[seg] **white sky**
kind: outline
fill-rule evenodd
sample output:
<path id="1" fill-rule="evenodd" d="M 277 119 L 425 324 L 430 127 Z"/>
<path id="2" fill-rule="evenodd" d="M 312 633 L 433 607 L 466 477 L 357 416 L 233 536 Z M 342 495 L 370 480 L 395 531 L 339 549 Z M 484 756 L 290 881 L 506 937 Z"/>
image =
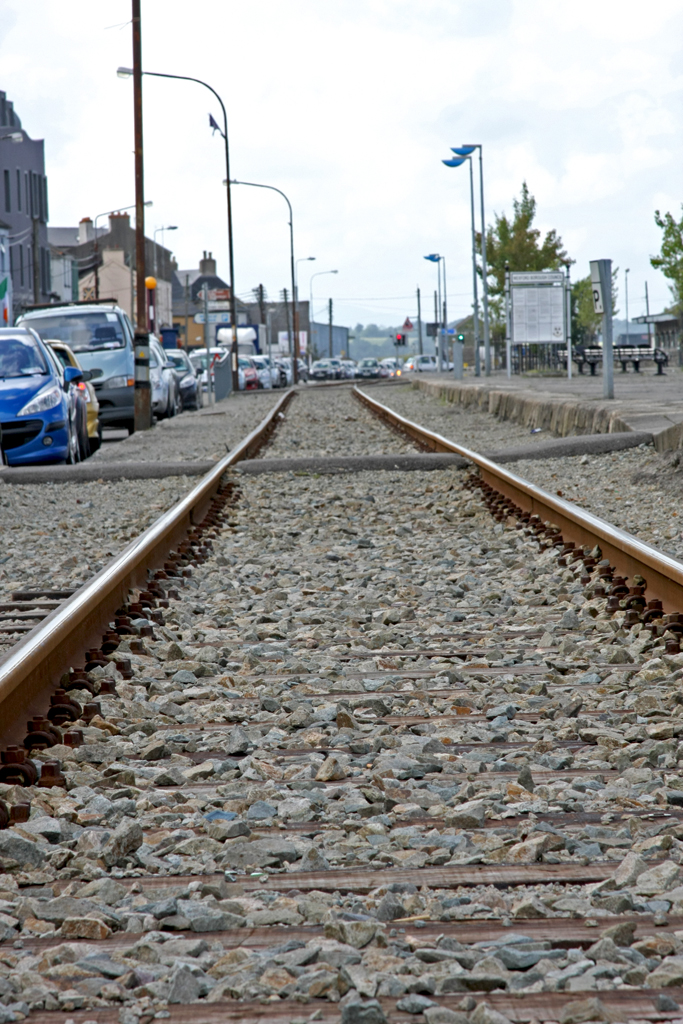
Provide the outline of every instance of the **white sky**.
<path id="1" fill-rule="evenodd" d="M 143 68 L 204 78 L 222 95 L 229 115 L 232 177 L 277 185 L 294 203 L 296 257 L 316 256 L 316 263 L 300 263 L 299 295 L 308 298 L 310 271 L 340 270 L 314 281 L 316 313 L 333 296 L 336 322 L 397 324 L 415 312 L 415 287 L 423 288 L 423 316 L 430 320 L 436 268 L 421 257 L 435 250 L 447 256 L 449 318 L 470 312 L 471 282 L 468 168 L 448 169 L 439 162 L 463 141 L 484 143 L 487 219 L 511 206 L 524 178 L 538 201 L 538 227 L 557 229 L 575 262 L 573 277 L 586 275 L 591 258 L 610 257 L 622 269 L 630 267 L 630 316 L 644 312 L 644 280 L 649 281 L 651 309 L 658 312 L 670 298 L 666 280 L 648 264 L 661 239 L 652 214 L 657 207 L 680 216 L 682 151 L 683 7 L 679 0 L 567 0 L 202 0 L 143 0 Z M 131 64 L 130 1 L 121 0 L 2 0 L 1 83 L 31 137 L 45 138 L 51 224 L 61 226 L 134 201 L 132 82 L 116 78 L 116 67 Z M 222 140 L 208 129 L 208 113 L 221 114 L 211 94 L 197 85 L 146 78 L 144 84 L 146 195 L 155 204 L 147 212 L 147 229 L 177 223 L 179 231 L 165 236 L 183 268 L 196 266 L 203 249 L 213 250 L 224 278 L 228 275 Z M 238 186 L 234 189 L 236 286 L 241 296 L 262 281 L 272 298 L 289 285 L 287 206 L 276 194 Z M 623 272 L 619 306 L 623 316 Z"/>

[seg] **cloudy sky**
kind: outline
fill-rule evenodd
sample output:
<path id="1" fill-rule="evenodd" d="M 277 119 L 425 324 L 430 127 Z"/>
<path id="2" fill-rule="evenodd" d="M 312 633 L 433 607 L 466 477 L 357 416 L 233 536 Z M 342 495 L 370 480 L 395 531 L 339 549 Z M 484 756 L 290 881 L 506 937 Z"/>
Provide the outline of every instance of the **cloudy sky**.
<path id="1" fill-rule="evenodd" d="M 656 312 L 669 300 L 667 281 L 648 265 L 661 237 L 652 217 L 657 207 L 679 215 L 683 198 L 682 161 L 683 7 L 679 0 L 567 0 L 258 0 L 143 0 L 143 68 L 204 78 L 222 95 L 228 111 L 233 177 L 278 186 L 294 204 L 296 257 L 315 256 L 316 263 L 299 263 L 299 295 L 308 298 L 310 272 L 338 270 L 313 282 L 317 313 L 333 297 L 336 322 L 396 324 L 415 312 L 416 285 L 429 308 L 436 270 L 421 257 L 436 250 L 447 258 L 449 316 L 466 315 L 471 303 L 469 188 L 466 167 L 451 170 L 440 164 L 452 145 L 484 143 L 487 218 L 510 208 L 524 178 L 538 201 L 538 227 L 558 229 L 581 277 L 591 258 L 610 257 L 621 268 L 630 267 L 630 315 L 644 312 L 644 281 L 649 282 L 651 307 Z M 2 0 L 1 83 L 31 136 L 45 139 L 52 225 L 64 225 L 134 201 L 132 83 L 116 78 L 116 67 L 131 64 L 130 0 Z M 215 100 L 198 85 L 147 78 L 144 83 L 146 194 L 151 201 L 146 230 L 175 223 L 180 230 L 166 237 L 182 268 L 196 266 L 203 249 L 212 250 L 228 276 L 222 141 L 208 130 L 208 113 L 220 117 Z M 234 191 L 236 286 L 240 296 L 262 282 L 272 298 L 289 282 L 287 213 L 278 194 L 237 186 Z M 623 315 L 623 274 L 619 306 Z"/>

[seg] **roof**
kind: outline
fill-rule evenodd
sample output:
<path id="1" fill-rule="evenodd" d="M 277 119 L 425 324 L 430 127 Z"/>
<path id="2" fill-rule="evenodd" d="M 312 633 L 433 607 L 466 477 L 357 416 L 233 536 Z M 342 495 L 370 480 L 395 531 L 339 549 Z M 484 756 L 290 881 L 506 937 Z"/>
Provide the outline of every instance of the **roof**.
<path id="1" fill-rule="evenodd" d="M 78 227 L 48 227 L 48 243 L 53 246 L 60 247 L 67 247 L 74 246 L 79 244 L 79 231 Z"/>

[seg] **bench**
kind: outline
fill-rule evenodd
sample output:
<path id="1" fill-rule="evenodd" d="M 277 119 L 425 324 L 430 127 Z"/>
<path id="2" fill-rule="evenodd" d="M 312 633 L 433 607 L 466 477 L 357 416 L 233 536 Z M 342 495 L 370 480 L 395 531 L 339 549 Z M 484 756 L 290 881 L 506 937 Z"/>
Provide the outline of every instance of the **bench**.
<path id="1" fill-rule="evenodd" d="M 651 361 L 655 363 L 658 375 L 664 375 L 664 369 L 668 364 L 668 355 L 664 350 L 647 346 L 615 346 L 613 350 L 615 360 L 621 363 L 622 372 L 626 373 L 629 361 L 637 374 L 640 369 L 640 363 Z M 597 346 L 584 346 L 576 345 L 573 350 L 573 360 L 576 364 L 580 374 L 582 374 L 585 366 L 589 366 L 591 375 L 595 376 L 597 367 L 602 361 L 602 348 Z"/>

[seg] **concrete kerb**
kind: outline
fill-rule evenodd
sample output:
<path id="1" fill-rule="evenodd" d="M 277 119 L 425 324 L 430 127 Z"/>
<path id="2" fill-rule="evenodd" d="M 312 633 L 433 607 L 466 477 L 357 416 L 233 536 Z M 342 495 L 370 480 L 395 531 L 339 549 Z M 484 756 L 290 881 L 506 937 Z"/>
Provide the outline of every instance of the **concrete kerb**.
<path id="1" fill-rule="evenodd" d="M 579 401 L 550 393 L 539 394 L 531 390 L 510 390 L 494 386 L 418 379 L 413 382 L 413 386 L 432 396 L 489 413 L 503 420 L 511 420 L 531 428 L 541 428 L 563 438 L 576 435 L 629 433 L 640 430 L 650 434 L 656 450 L 663 451 L 679 447 L 683 439 L 683 415 L 680 423 L 676 423 L 677 414 L 628 410 L 618 405 Z"/>

